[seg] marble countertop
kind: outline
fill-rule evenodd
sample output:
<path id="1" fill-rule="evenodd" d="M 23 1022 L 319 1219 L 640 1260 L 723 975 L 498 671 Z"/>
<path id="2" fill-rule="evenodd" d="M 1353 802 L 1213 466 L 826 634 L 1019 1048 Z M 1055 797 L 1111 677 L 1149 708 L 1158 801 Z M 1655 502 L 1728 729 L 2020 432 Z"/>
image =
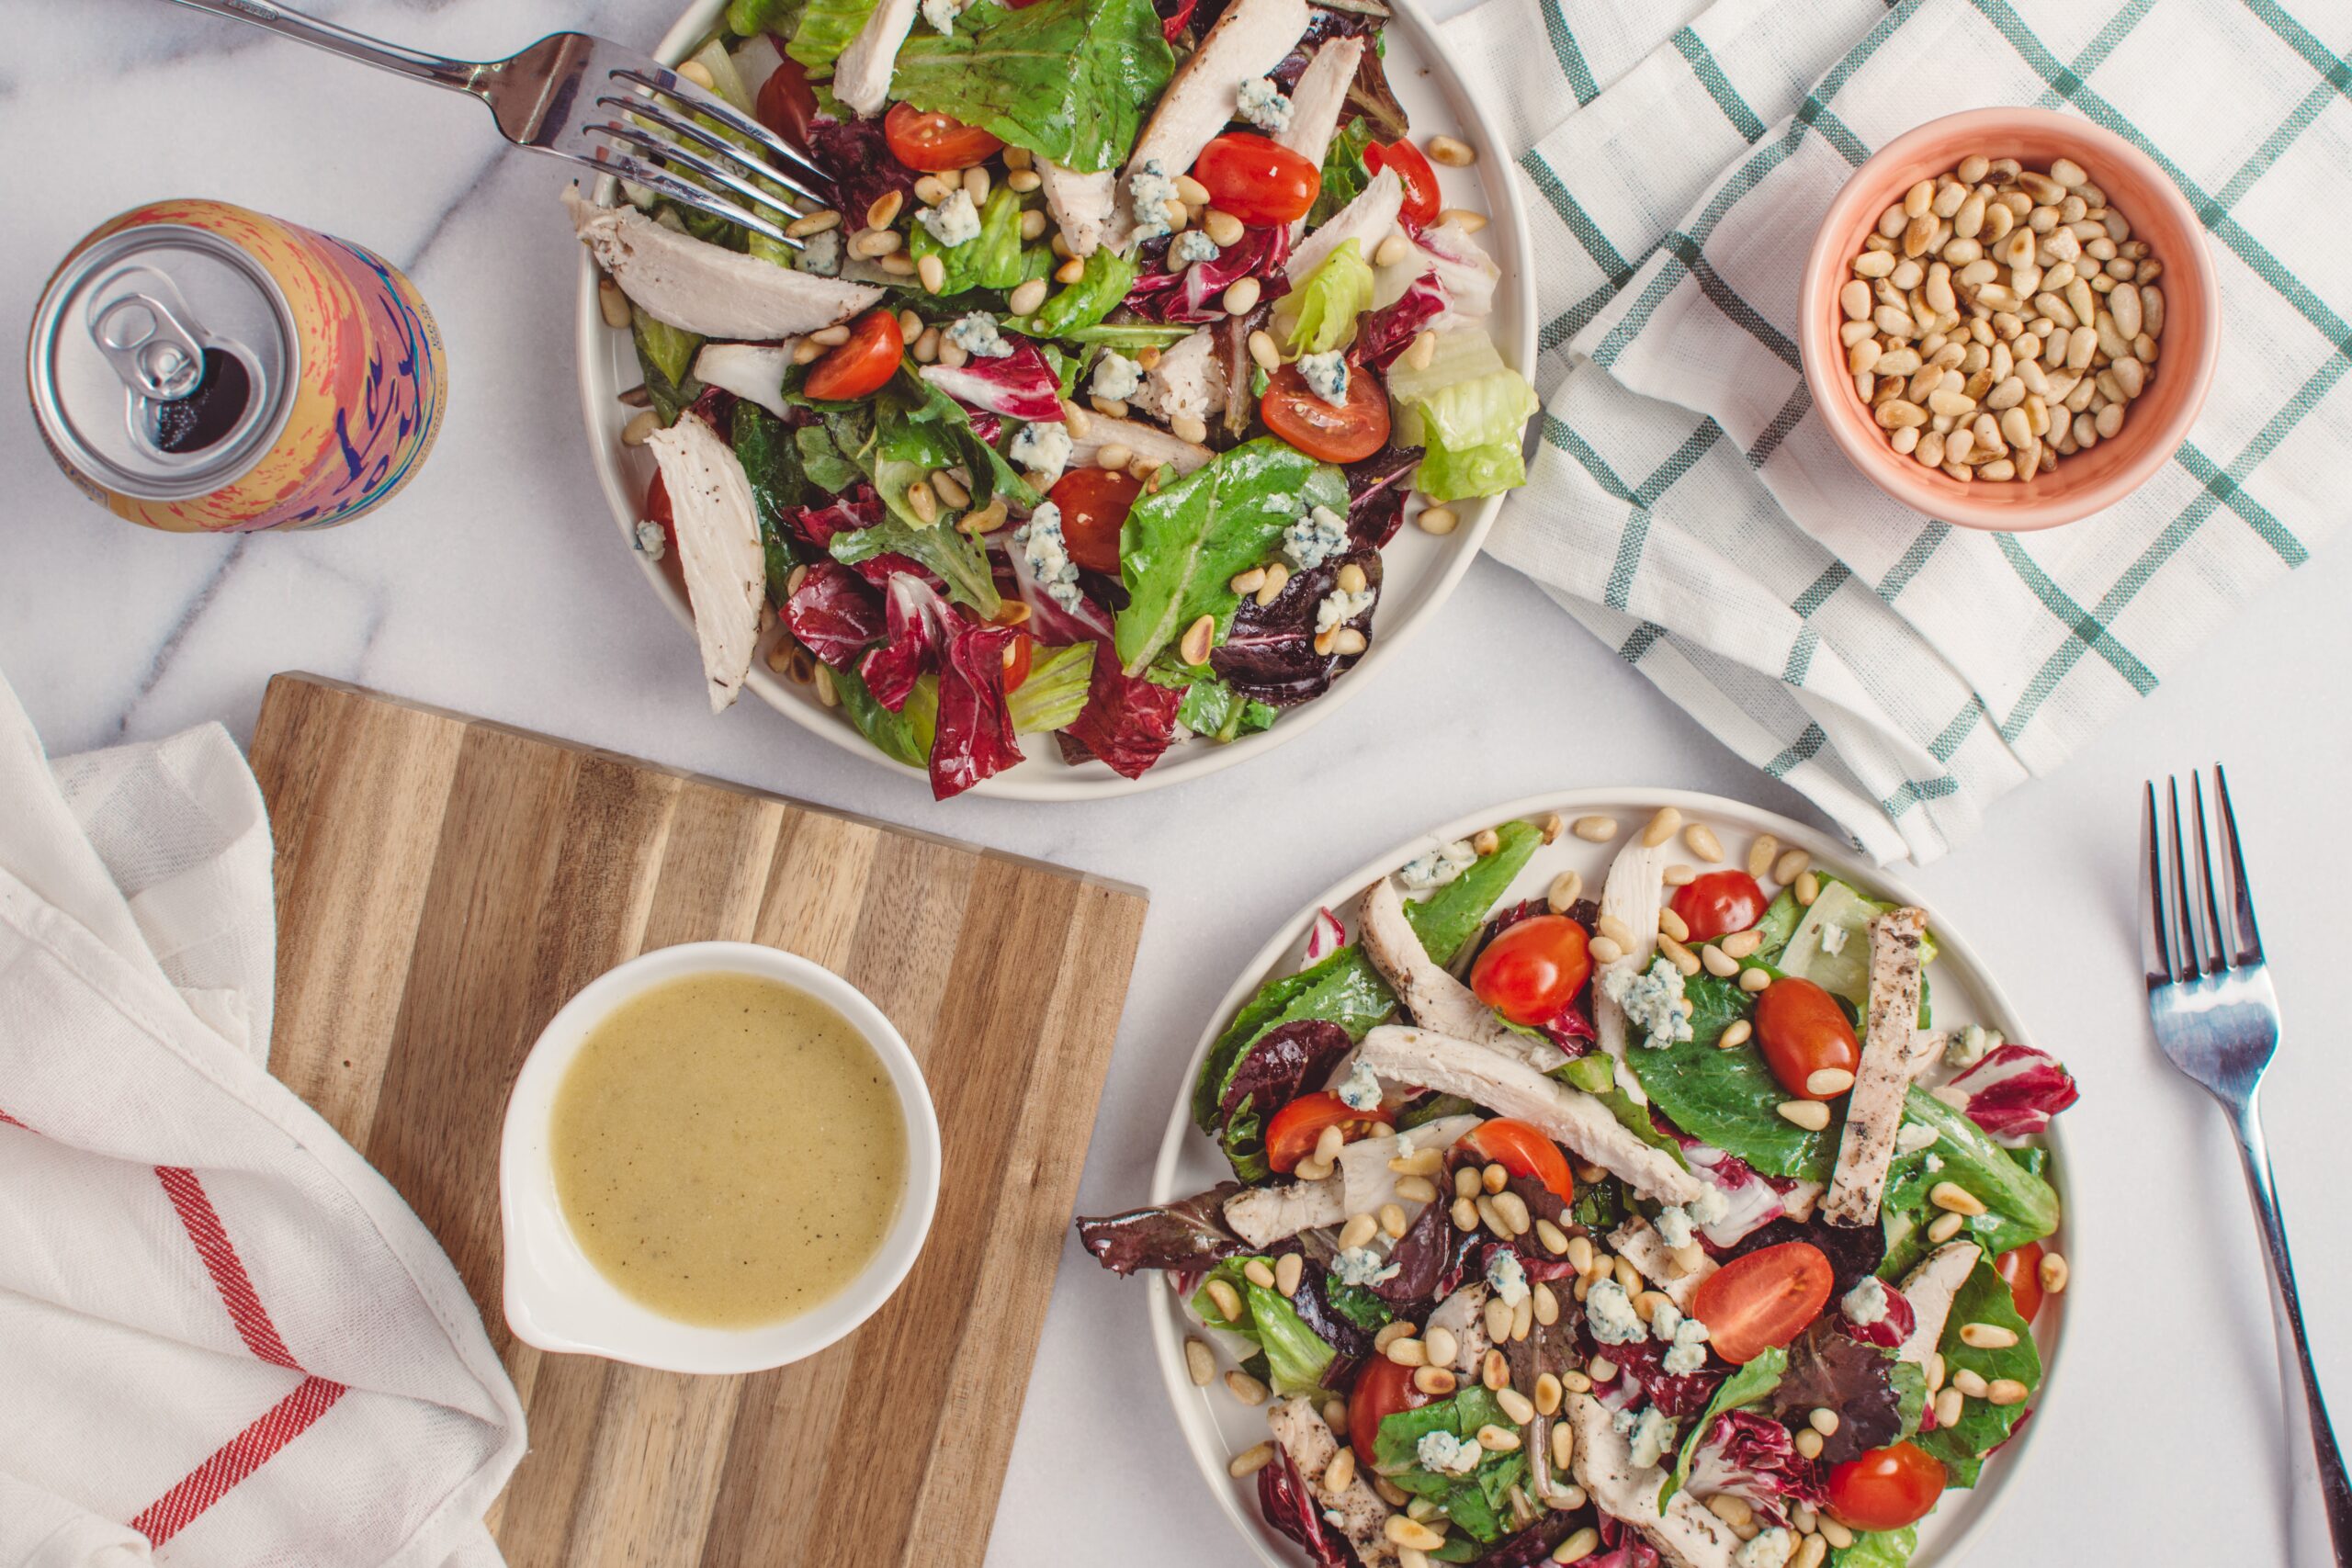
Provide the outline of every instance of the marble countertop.
<path id="1" fill-rule="evenodd" d="M 1116 803 L 1051 807 L 974 799 L 937 807 L 922 786 L 818 740 L 753 700 L 711 717 L 690 637 L 647 591 L 594 487 L 571 376 L 572 241 L 557 208 L 558 165 L 506 151 L 478 107 L 151 0 L 16 8 L 0 101 L 16 194 L 0 260 L 0 360 L 15 364 L 40 283 L 74 239 L 116 210 L 164 195 L 218 196 L 357 241 L 404 267 L 430 301 L 448 342 L 451 413 L 429 464 L 389 509 L 322 535 L 206 540 L 142 532 L 90 507 L 51 466 L 21 400 L 0 409 L 0 664 L 52 750 L 66 752 L 217 719 L 246 737 L 269 673 L 297 668 L 1085 868 L 1149 887 L 1154 904 L 1080 1192 L 1083 1211 L 1137 1201 L 1192 1043 L 1235 969 L 1309 896 L 1377 849 L 1477 806 L 1544 790 L 1629 783 L 1715 791 L 1820 821 L 1797 796 L 1743 764 L 1514 573 L 1480 561 L 1405 660 L 1322 726 L 1245 768 Z M 2041 1416 L 2034 1460 L 1969 1562 L 2280 1561 L 2283 1445 L 2261 1259 L 2223 1120 L 2155 1055 L 2144 1021 L 2132 924 L 2140 781 L 2219 758 L 2231 764 L 2290 1034 L 2267 1096 L 2269 1130 L 2324 1379 L 2352 1418 L 2352 1241 L 2333 1158 L 2352 1086 L 2331 999 L 2350 923 L 2331 877 L 2348 874 L 2341 782 L 2352 773 L 2352 620 L 2341 608 L 2352 567 L 2340 552 L 2301 570 L 2196 665 L 2136 706 L 2066 770 L 2001 802 L 1979 840 L 1911 877 L 1978 945 L 2041 1043 L 2069 1059 L 2086 1096 L 2072 1115 L 2075 1284 L 2064 1393 Z M 1146 1292 L 1095 1269 L 1072 1242 L 1061 1270 L 1001 1506 L 990 1563 L 1244 1564 L 1181 1443 L 1145 1339 Z M 672 19 L 668 0 L 368 0 L 318 7 L 343 23 L 453 54 L 499 55 L 559 27 L 651 42 Z"/>

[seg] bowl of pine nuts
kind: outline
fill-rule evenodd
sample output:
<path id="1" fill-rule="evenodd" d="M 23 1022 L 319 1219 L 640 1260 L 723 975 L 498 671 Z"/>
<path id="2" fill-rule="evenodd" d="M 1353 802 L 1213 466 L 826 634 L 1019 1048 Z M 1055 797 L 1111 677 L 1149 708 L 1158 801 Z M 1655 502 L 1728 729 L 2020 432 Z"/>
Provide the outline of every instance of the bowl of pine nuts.
<path id="1" fill-rule="evenodd" d="M 2000 107 L 1942 118 L 1899 136 L 1861 165 L 1828 207 L 1808 259 L 1800 291 L 1800 349 L 1808 384 L 1833 441 L 1865 476 L 1905 506 L 1961 525 L 1999 532 L 2058 526 L 2114 504 L 2158 472 L 2184 441 L 2211 382 L 2219 345 L 2217 283 L 2193 209 L 2155 164 L 2120 138 L 2074 115 Z"/>

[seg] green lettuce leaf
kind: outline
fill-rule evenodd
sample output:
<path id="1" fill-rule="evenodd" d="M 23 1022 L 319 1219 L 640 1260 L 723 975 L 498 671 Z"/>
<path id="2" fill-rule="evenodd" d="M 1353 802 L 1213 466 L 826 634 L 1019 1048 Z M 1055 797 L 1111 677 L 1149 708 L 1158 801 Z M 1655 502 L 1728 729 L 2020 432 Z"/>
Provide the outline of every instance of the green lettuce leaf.
<path id="1" fill-rule="evenodd" d="M 1371 306 L 1374 296 L 1374 275 L 1360 241 L 1351 237 L 1340 243 L 1283 301 L 1280 314 L 1291 319 L 1287 335 L 1292 345 L 1303 352 L 1323 353 L 1335 348 L 1351 338 L 1357 316 Z"/>
<path id="2" fill-rule="evenodd" d="M 1229 685 L 1210 674 L 1190 680 L 1177 715 L 1179 721 L 1197 735 L 1223 743 L 1229 742 L 1243 734 L 1259 732 L 1272 726 L 1278 715 L 1277 710 L 1263 702 L 1243 697 Z"/>
<path id="3" fill-rule="evenodd" d="M 1140 265 L 1102 246 L 1085 259 L 1082 276 L 1050 298 L 1029 317 L 1013 319 L 1006 324 L 1031 336 L 1085 342 L 1076 335 L 1095 327 L 1124 300 L 1140 273 Z M 1153 328 L 1155 333 L 1175 332 L 1173 328 Z"/>
<path id="4" fill-rule="evenodd" d="M 788 578 L 795 563 L 792 536 L 785 525 L 785 513 L 805 503 L 806 496 L 798 450 L 776 415 L 748 400 L 738 400 L 732 417 L 732 448 L 743 467 L 752 491 L 763 544 L 767 592 L 771 602 L 781 608 L 788 594 Z"/>
<path id="5" fill-rule="evenodd" d="M 1086 704 L 1097 644 L 1090 639 L 1060 647 L 1035 649 L 1029 676 L 1007 698 L 1016 733 L 1039 733 L 1058 729 L 1074 721 Z"/>
<path id="6" fill-rule="evenodd" d="M 1960 1234 L 1995 1256 L 2053 1233 L 2060 1218 L 2060 1201 L 2053 1189 L 2030 1166 L 1996 1142 L 1963 1113 L 1914 1087 L 1905 1099 L 1905 1118 L 1936 1130 L 1939 1141 L 1923 1148 L 1894 1156 L 1882 1201 L 1889 1249 L 1879 1271 L 1883 1278 L 1898 1279 L 1926 1255 L 1925 1228 L 1934 1217 L 1928 1195 L 1937 1182 L 1950 1180 L 1984 1202 L 1988 1212 L 1967 1222 Z"/>
<path id="7" fill-rule="evenodd" d="M 943 263 L 944 283 L 938 293 L 951 296 L 977 287 L 1008 291 L 1027 279 L 1033 264 L 1021 246 L 1021 197 L 1008 186 L 1000 185 L 992 190 L 980 209 L 980 232 L 972 239 L 954 247 L 942 244 L 920 221 L 910 225 L 906 241 L 909 253 L 918 263 L 925 256 L 937 255 Z M 1038 276 L 1051 265 L 1050 253 L 1042 245 L 1036 248 Z"/>
<path id="8" fill-rule="evenodd" d="M 1325 154 L 1318 194 L 1306 220 L 1309 230 L 1329 221 L 1364 188 L 1371 177 L 1363 163 L 1364 151 L 1374 139 L 1367 121 L 1360 116 L 1350 118 L 1336 134 Z"/>
<path id="9" fill-rule="evenodd" d="M 1383 1419 L 1374 1440 L 1379 1472 L 1405 1492 L 1436 1502 L 1456 1528 L 1479 1541 L 1492 1541 L 1507 1529 L 1510 1488 L 1524 1481 L 1527 1462 L 1524 1451 L 1483 1452 L 1479 1464 L 1465 1474 L 1437 1473 L 1419 1467 L 1418 1447 L 1423 1438 L 1439 1430 L 1473 1443 L 1481 1427 L 1511 1425 L 1493 1393 L 1476 1383 L 1449 1397 L 1413 1410 L 1395 1412 Z"/>
<path id="10" fill-rule="evenodd" d="M 1415 486 L 1434 501 L 1448 502 L 1498 494 L 1525 483 L 1521 440 L 1526 422 L 1541 407 L 1530 385 L 1517 372 L 1506 369 L 1491 376 L 1445 388 L 1418 403 L 1424 452 Z"/>
<path id="11" fill-rule="evenodd" d="M 892 96 L 919 108 L 944 113 L 1073 170 L 1091 172 L 1117 168 L 1135 144 L 1145 108 L 1157 101 L 1173 72 L 1174 59 L 1150 0 L 1041 0 L 1016 12 L 992 0 L 979 0 L 963 12 L 952 37 L 920 31 L 900 46 L 892 77 Z M 827 6 L 858 6 L 862 0 L 812 0 L 803 36 Z M 807 64 L 819 63 L 803 57 L 797 37 L 791 51 Z"/>
<path id="12" fill-rule="evenodd" d="M 633 345 L 639 364 L 647 394 L 665 423 L 674 423 L 676 416 L 698 396 L 701 385 L 691 377 L 690 368 L 704 339 L 659 321 L 645 310 L 633 310 L 632 326 Z"/>
<path id="13" fill-rule="evenodd" d="M 1735 1155 L 1765 1174 L 1826 1181 L 1842 1133 L 1842 1121 L 1817 1134 L 1799 1127 L 1780 1116 L 1777 1109 L 1788 1097 L 1753 1043 L 1720 1050 L 1715 1043 L 1734 1020 L 1747 1016 L 1753 999 L 1732 981 L 1704 972 L 1685 980 L 1685 997 L 1693 1005 L 1692 1039 L 1658 1050 L 1629 1049 L 1626 1059 L 1652 1102 L 1687 1134 Z"/>
<path id="14" fill-rule="evenodd" d="M 811 76 L 830 77 L 834 62 L 856 37 L 876 7 L 877 0 L 808 0 L 798 25 L 786 47 L 786 53 L 807 68 Z"/>
<path id="15" fill-rule="evenodd" d="M 1851 1545 L 1835 1551 L 1830 1559 L 1831 1568 L 1905 1568 L 1917 1543 L 1918 1530 L 1915 1524 L 1894 1531 L 1862 1533 L 1856 1535 Z"/>
<path id="16" fill-rule="evenodd" d="M 811 487 L 835 496 L 849 490 L 861 478 L 859 468 L 843 457 L 826 428 L 821 424 L 804 425 L 794 433 L 795 444 L 798 450 L 802 471 Z"/>
<path id="17" fill-rule="evenodd" d="M 1327 1396 L 1320 1381 L 1337 1353 L 1301 1319 L 1288 1299 L 1276 1291 L 1250 1282 L 1241 1271 L 1247 1262 L 1273 1260 L 1236 1258 L 1221 1260 L 1211 1269 L 1191 1301 L 1194 1310 L 1207 1325 L 1239 1334 L 1259 1347 L 1266 1359 L 1271 1385 L 1277 1394 Z M 1242 1302 L 1239 1320 L 1225 1319 L 1206 1287 L 1211 1280 L 1229 1284 Z"/>
<path id="18" fill-rule="evenodd" d="M 749 38 L 763 31 L 787 38 L 793 31 L 807 0 L 731 0 L 725 14 L 728 29 L 739 37 Z"/>
<path id="19" fill-rule="evenodd" d="M 1125 671 L 1138 676 L 1201 615 L 1211 615 L 1223 634 L 1239 600 L 1228 581 L 1265 558 L 1289 524 L 1318 503 L 1346 514 L 1346 482 L 1340 471 L 1269 435 L 1226 452 L 1192 474 L 1135 502 L 1122 528 L 1121 575 L 1131 602 L 1115 617 L 1114 643 Z"/>
<path id="20" fill-rule="evenodd" d="M 872 745 L 890 758 L 913 768 L 926 767 L 931 741 L 930 726 L 919 721 L 919 697 L 925 695 L 924 682 L 931 684 L 923 712 L 935 712 L 935 676 L 922 676 L 899 714 L 891 713 L 876 699 L 854 667 L 831 671 L 830 675 L 844 713 Z"/>
<path id="21" fill-rule="evenodd" d="M 1464 946 L 1476 934 L 1499 898 L 1522 870 L 1541 841 L 1541 830 L 1533 824 L 1516 819 L 1497 825 L 1497 849 L 1470 864 L 1455 878 L 1425 899 L 1406 904 L 1408 918 L 1426 951 L 1441 964 L 1449 966 L 1458 958 Z"/>
<path id="22" fill-rule="evenodd" d="M 1718 1387 L 1713 1399 L 1685 1434 L 1675 1467 L 1661 1486 L 1657 1505 L 1662 1512 L 1674 1494 L 1685 1484 L 1704 1435 L 1724 1412 L 1759 1403 L 1778 1386 L 1787 1369 L 1786 1348 L 1770 1348 L 1742 1365 Z"/>
<path id="23" fill-rule="evenodd" d="M 2007 1378 L 2022 1383 L 2030 1392 L 2039 1388 L 2042 1369 L 2037 1348 L 2024 1319 L 2016 1313 L 2011 1291 L 1988 1258 L 1980 1258 L 1974 1270 L 1955 1295 L 1939 1348 L 1950 1373 L 1969 1369 L 1990 1382 Z M 1950 1485 L 1973 1488 L 1981 1472 L 1983 1457 L 2006 1440 L 2030 1406 L 2030 1401 L 2000 1407 L 1984 1399 L 1967 1398 L 1960 1422 L 1916 1437 L 1917 1446 L 1945 1464 Z M 2007 1328 L 2018 1337 L 2016 1346 L 1993 1350 L 1968 1346 L 1960 1337 L 1961 1327 L 1973 1323 Z"/>

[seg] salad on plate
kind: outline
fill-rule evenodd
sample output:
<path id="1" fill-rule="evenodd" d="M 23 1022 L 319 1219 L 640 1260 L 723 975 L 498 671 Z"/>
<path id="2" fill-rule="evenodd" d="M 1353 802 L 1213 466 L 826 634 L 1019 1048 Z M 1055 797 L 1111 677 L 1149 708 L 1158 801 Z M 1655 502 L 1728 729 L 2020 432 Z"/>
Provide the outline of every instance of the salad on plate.
<path id="1" fill-rule="evenodd" d="M 1476 152 L 1453 136 L 1418 143 L 1384 73 L 1382 0 L 733 0 L 720 29 L 679 69 L 807 152 L 835 200 L 768 236 L 639 191 L 611 209 L 567 193 L 577 231 L 604 271 L 607 320 L 632 331 L 644 381 L 626 439 L 649 446 L 658 466 L 637 535 L 640 549 L 677 556 L 716 710 L 734 701 L 771 618 L 770 666 L 808 683 L 888 757 L 925 771 L 943 799 L 1021 761 L 1027 735 L 1135 779 L 1184 739 L 1227 743 L 1324 694 L 1367 650 L 1382 589 L 1382 552 L 1409 513 L 1431 534 L 1455 526 L 1455 506 L 1523 483 L 1521 437 L 1536 399 L 1485 331 L 1499 276 L 1473 210 L 1442 209 L 1436 163 L 1465 166 Z"/>
<path id="2" fill-rule="evenodd" d="M 2043 1133 L 2078 1091 L 2054 1057 L 1982 1025 L 1938 1028 L 1931 993 L 1938 939 L 1925 910 L 1883 900 L 1761 834 L 1736 867 L 1713 829 L 1668 806 L 1623 837 L 1597 895 L 1566 869 L 1534 898 L 1498 905 L 1566 822 L 1511 820 L 1424 852 L 1364 890 L 1348 920 L 1318 911 L 1298 970 L 1266 980 L 1208 1045 L 1190 1099 L 1191 1120 L 1229 1164 L 1232 1178 L 1190 1198 L 1078 1224 L 1084 1246 L 1118 1274 L 1161 1270 L 1186 1306 L 1186 1370 L 1209 1396 L 1264 1411 L 1268 1436 L 1232 1458 L 1267 1523 L 1317 1568 L 1582 1562 L 1600 1568 L 1902 1568 L 1945 1492 L 1970 1486 L 2029 1417 L 2043 1372 L 2031 1323 L 2067 1278 Z M 1615 820 L 1584 817 L 1576 839 L 1613 842 Z"/>

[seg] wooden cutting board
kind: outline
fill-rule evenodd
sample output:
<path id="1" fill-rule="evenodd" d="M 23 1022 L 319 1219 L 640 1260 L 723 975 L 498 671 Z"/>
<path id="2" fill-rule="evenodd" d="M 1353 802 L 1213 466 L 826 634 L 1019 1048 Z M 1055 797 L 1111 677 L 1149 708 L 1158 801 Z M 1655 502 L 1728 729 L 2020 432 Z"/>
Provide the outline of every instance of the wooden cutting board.
<path id="1" fill-rule="evenodd" d="M 292 673 L 270 682 L 250 750 L 276 833 L 279 948 L 273 1069 L 382 1170 L 444 1244 L 476 1302 L 527 1407 L 532 1445 L 490 1521 L 513 1568 L 954 1565 L 981 1562 L 1080 1171 L 1079 1130 L 1091 1126 L 1148 900 L 1139 889 Z M 797 952 L 841 973 L 874 998 L 925 1065 L 944 1139 L 944 1176 L 930 1243 L 899 1292 L 858 1332 L 808 1361 L 749 1378 L 691 1378 L 530 1349 L 503 1321 L 496 1154 L 508 1088 L 537 1033 L 564 1000 L 610 966 L 645 949 L 714 937 L 754 941 Z"/>

